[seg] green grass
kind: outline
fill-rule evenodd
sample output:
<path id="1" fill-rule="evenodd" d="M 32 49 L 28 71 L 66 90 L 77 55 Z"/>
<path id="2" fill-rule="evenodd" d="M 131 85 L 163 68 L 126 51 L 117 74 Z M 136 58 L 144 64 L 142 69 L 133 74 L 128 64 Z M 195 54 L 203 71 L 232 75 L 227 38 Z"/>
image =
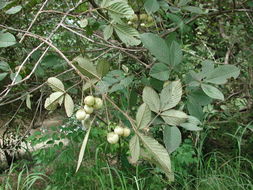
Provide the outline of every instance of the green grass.
<path id="1" fill-rule="evenodd" d="M 55 146 L 46 150 L 41 150 L 33 154 L 34 163 L 19 163 L 17 166 L 13 167 L 6 173 L 0 175 L 0 190 L 10 190 L 14 189 L 21 190 L 40 190 L 77 190 L 75 189 L 100 190 L 157 190 L 166 188 L 176 190 L 253 190 L 253 161 L 243 156 L 241 149 L 245 128 L 239 127 L 235 134 L 230 135 L 231 141 L 235 140 L 237 147 L 231 151 L 234 156 L 225 152 L 222 153 L 215 151 L 203 155 L 204 144 L 207 132 L 204 132 L 198 143 L 197 149 L 189 139 L 184 142 L 176 152 L 171 155 L 175 172 L 175 182 L 168 182 L 163 174 L 160 170 L 145 162 L 135 167 L 129 164 L 127 160 L 127 142 L 122 142 L 122 146 L 119 150 L 119 145 L 112 146 L 97 137 L 103 135 L 98 131 L 94 131 L 91 138 L 81 167 L 79 171 L 75 173 L 77 157 L 80 143 L 73 142 L 67 147 Z"/>

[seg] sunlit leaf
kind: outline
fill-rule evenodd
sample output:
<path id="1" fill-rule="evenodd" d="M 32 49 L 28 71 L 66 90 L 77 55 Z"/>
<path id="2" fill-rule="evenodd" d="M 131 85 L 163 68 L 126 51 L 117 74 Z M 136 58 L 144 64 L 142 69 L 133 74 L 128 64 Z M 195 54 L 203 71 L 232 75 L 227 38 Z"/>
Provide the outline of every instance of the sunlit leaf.
<path id="1" fill-rule="evenodd" d="M 147 126 L 151 120 L 151 112 L 147 104 L 145 103 L 143 103 L 139 108 L 137 112 L 136 117 L 137 128 L 142 129 L 146 127 L 147 127 Z"/>
<path id="2" fill-rule="evenodd" d="M 161 115 L 163 119 L 167 124 L 172 125 L 180 125 L 180 124 L 185 122 L 188 117 L 184 112 L 178 110 L 174 110 L 173 109 L 169 110 L 164 112 L 163 111 Z"/>
<path id="3" fill-rule="evenodd" d="M 66 94 L 64 100 L 64 104 L 66 113 L 68 117 L 71 117 L 74 111 L 74 104 L 73 100 L 69 94 Z"/>
<path id="4" fill-rule="evenodd" d="M 49 79 L 48 77 L 47 84 L 53 89 L 51 90 L 58 92 L 56 91 L 60 91 L 64 92 L 64 86 L 63 84 L 58 78 L 54 77 L 50 77 Z"/>
<path id="5" fill-rule="evenodd" d="M 202 89 L 206 94 L 207 95 L 212 98 L 214 99 L 218 99 L 223 101 L 224 100 L 224 96 L 220 90 L 213 86 L 206 84 L 201 84 L 201 87 Z"/>
<path id="6" fill-rule="evenodd" d="M 171 82 L 166 86 L 165 86 L 161 92 L 160 96 L 161 102 L 161 110 L 164 111 L 170 109 L 174 107 L 178 104 L 181 99 L 182 93 L 182 86 L 180 81 L 178 81 L 180 80 Z"/>
<path id="7" fill-rule="evenodd" d="M 134 135 L 131 139 L 129 143 L 129 147 L 131 155 L 131 159 L 133 163 L 136 163 L 138 161 L 140 154 L 140 148 L 139 137 L 136 135 Z"/>
<path id="8" fill-rule="evenodd" d="M 170 157 L 166 149 L 154 139 L 148 136 L 141 134 L 139 134 L 141 141 L 144 146 L 152 156 L 159 164 L 159 165 L 161 168 L 165 173 L 170 181 L 173 181 L 174 179 L 174 175 L 171 168 L 171 164 Z"/>
<path id="9" fill-rule="evenodd" d="M 91 128 L 91 126 L 90 126 L 83 140 L 83 141 L 79 154 L 77 165 L 76 172 L 78 171 L 81 165 L 84 155 L 84 154 L 86 147 L 88 141 Z"/>
<path id="10" fill-rule="evenodd" d="M 0 48 L 3 47 L 8 47 L 13 45 L 16 44 L 16 40 L 14 36 L 15 35 L 10 34 L 12 33 L 6 32 L 7 33 L 0 32 Z"/>
<path id="11" fill-rule="evenodd" d="M 18 6 L 13 7 L 6 11 L 5 13 L 8 14 L 15 14 L 19 12 L 22 8 L 19 4 Z"/>
<path id="12" fill-rule="evenodd" d="M 159 96 L 155 90 L 150 87 L 148 87 L 146 86 L 143 90 L 143 92 L 142 97 L 144 102 L 149 106 L 150 110 L 151 110 L 157 113 L 160 111 L 160 100 Z"/>

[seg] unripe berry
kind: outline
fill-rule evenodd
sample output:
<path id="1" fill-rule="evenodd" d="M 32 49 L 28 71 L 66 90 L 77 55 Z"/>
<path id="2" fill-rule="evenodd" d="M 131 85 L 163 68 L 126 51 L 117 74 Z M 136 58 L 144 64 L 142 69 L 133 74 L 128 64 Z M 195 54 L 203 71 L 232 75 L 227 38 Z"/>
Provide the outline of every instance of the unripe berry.
<path id="1" fill-rule="evenodd" d="M 149 23 L 153 21 L 153 19 L 150 15 L 149 17 L 148 15 L 147 22 L 149 22 Z"/>
<path id="2" fill-rule="evenodd" d="M 131 131 L 129 128 L 124 128 L 123 136 L 126 137 L 128 137 L 130 135 Z"/>
<path id="3" fill-rule="evenodd" d="M 86 112 L 82 109 L 81 109 L 76 112 L 76 116 L 77 120 L 84 120 L 86 116 Z"/>
<path id="4" fill-rule="evenodd" d="M 131 19 L 129 20 L 133 22 L 133 21 L 137 21 L 138 19 L 138 17 L 135 13 Z"/>
<path id="5" fill-rule="evenodd" d="M 115 132 L 111 132 L 107 134 L 107 141 L 111 144 L 116 144 L 118 142 L 119 138 L 118 134 L 113 133 Z"/>
<path id="6" fill-rule="evenodd" d="M 85 97 L 84 101 L 85 105 L 89 106 L 93 106 L 95 102 L 95 98 L 92 96 L 88 96 L 86 97 Z"/>
<path id="7" fill-rule="evenodd" d="M 140 20 L 147 20 L 148 19 L 148 15 L 146 14 L 141 14 L 140 16 Z"/>
<path id="8" fill-rule="evenodd" d="M 95 98 L 95 101 L 93 102 L 95 102 L 93 106 L 94 109 L 98 109 L 102 108 L 103 104 L 103 102 L 101 98 Z"/>
<path id="9" fill-rule="evenodd" d="M 129 20 L 127 24 L 129 25 L 132 25 L 132 22 L 130 21 Z"/>
<path id="10" fill-rule="evenodd" d="M 93 108 L 88 106 L 89 105 L 85 105 L 84 107 L 84 111 L 88 114 L 91 114 L 93 112 Z"/>
<path id="11" fill-rule="evenodd" d="M 90 114 L 86 114 L 85 118 L 83 119 L 86 120 L 90 118 Z"/>
<path id="12" fill-rule="evenodd" d="M 117 135 L 122 136 L 124 133 L 124 128 L 119 126 L 116 126 L 115 130 L 114 128 L 114 133 L 119 134 Z"/>

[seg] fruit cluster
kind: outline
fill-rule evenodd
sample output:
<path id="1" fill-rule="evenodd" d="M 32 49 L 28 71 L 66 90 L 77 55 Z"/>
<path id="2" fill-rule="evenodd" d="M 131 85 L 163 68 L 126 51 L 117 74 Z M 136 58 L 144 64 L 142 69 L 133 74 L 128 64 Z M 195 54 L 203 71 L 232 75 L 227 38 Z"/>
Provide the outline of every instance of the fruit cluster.
<path id="1" fill-rule="evenodd" d="M 111 144 L 116 144 L 119 140 L 120 136 L 127 137 L 129 136 L 131 132 L 129 128 L 118 126 L 116 126 L 114 130 L 114 132 L 111 132 L 107 134 L 107 141 Z"/>
<path id="2" fill-rule="evenodd" d="M 88 119 L 89 118 L 91 113 L 93 113 L 93 111 L 98 109 L 102 108 L 103 104 L 103 102 L 101 98 L 91 96 L 87 96 L 86 98 L 85 96 L 84 103 L 84 107 L 80 109 L 76 112 L 76 116 L 77 120 L 81 120 L 80 121 L 84 120 L 84 121 Z"/>
<path id="3" fill-rule="evenodd" d="M 138 21 L 140 22 L 140 26 L 143 27 L 148 27 L 152 26 L 154 21 L 152 17 L 150 15 L 144 14 L 140 14 L 139 16 L 135 14 L 134 14 L 132 18 L 129 19 L 128 24 L 129 25 L 133 25 L 134 27 L 137 26 L 136 23 Z"/>

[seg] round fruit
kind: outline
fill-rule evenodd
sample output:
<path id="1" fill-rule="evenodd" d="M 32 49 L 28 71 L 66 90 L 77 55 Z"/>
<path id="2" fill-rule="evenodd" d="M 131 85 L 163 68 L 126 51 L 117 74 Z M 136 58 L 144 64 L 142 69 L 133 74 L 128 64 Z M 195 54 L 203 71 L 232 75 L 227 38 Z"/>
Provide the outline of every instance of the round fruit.
<path id="1" fill-rule="evenodd" d="M 93 112 L 93 108 L 88 106 L 89 105 L 85 105 L 84 107 L 84 111 L 88 114 L 91 114 Z"/>
<path id="2" fill-rule="evenodd" d="M 95 102 L 95 98 L 92 96 L 88 96 L 86 97 L 85 97 L 84 101 L 85 105 L 92 106 L 93 106 Z"/>
<path id="3" fill-rule="evenodd" d="M 84 120 L 86 116 L 86 112 L 82 109 L 81 109 L 76 112 L 76 116 L 77 120 Z"/>
<path id="4" fill-rule="evenodd" d="M 153 22 L 153 18 L 150 16 L 148 16 L 147 21 L 148 22 Z"/>
<path id="5" fill-rule="evenodd" d="M 85 118 L 83 119 L 86 120 L 90 118 L 90 114 L 86 114 Z"/>
<path id="6" fill-rule="evenodd" d="M 124 128 L 123 136 L 126 137 L 128 137 L 130 135 L 131 131 L 129 128 Z"/>
<path id="7" fill-rule="evenodd" d="M 133 22 L 133 21 L 137 21 L 138 19 L 138 17 L 135 13 L 131 19 L 129 20 Z"/>
<path id="8" fill-rule="evenodd" d="M 148 15 L 146 14 L 141 14 L 140 16 L 140 20 L 147 20 L 148 19 Z"/>
<path id="9" fill-rule="evenodd" d="M 98 109 L 102 108 L 103 104 L 103 102 L 101 98 L 95 98 L 95 102 L 93 106 L 94 109 Z"/>
<path id="10" fill-rule="evenodd" d="M 115 132 L 111 132 L 107 134 L 107 141 L 111 144 L 116 144 L 118 142 L 119 138 L 118 134 L 113 133 Z"/>
<path id="11" fill-rule="evenodd" d="M 114 133 L 119 134 L 117 135 L 122 136 L 124 133 L 124 128 L 120 127 L 121 126 L 116 126 L 115 130 L 114 128 Z"/>

